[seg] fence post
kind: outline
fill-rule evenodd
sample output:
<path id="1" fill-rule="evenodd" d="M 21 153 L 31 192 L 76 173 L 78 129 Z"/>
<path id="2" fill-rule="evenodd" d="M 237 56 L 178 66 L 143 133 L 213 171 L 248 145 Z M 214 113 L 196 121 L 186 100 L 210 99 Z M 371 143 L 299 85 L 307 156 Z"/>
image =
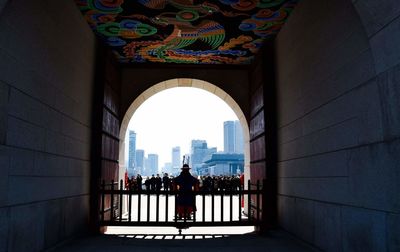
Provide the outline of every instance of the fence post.
<path id="1" fill-rule="evenodd" d="M 263 179 L 262 183 L 261 194 L 261 221 L 257 227 L 256 230 L 257 233 L 261 234 L 265 233 L 268 229 L 269 227 L 268 220 L 269 216 L 266 215 L 270 214 L 267 207 L 267 200 L 268 199 L 267 192 L 268 189 L 267 184 L 267 179 Z"/>
<path id="2" fill-rule="evenodd" d="M 232 203 L 233 199 L 233 191 L 232 186 L 231 184 L 230 191 L 230 195 L 229 197 L 230 201 L 229 199 L 230 205 L 230 222 L 234 221 L 233 220 L 233 201 Z"/>
<path id="3" fill-rule="evenodd" d="M 211 220 L 213 224 L 214 222 L 214 196 L 215 192 L 214 187 L 215 186 L 214 183 L 216 181 L 212 180 L 212 190 L 211 207 L 212 212 L 211 215 Z"/>
<path id="4" fill-rule="evenodd" d="M 221 208 L 221 222 L 225 221 L 224 220 L 224 192 L 222 188 L 221 187 L 220 194 L 221 192 L 220 198 L 221 196 L 220 200 L 221 200 L 220 204 Z"/>
<path id="5" fill-rule="evenodd" d="M 251 183 L 249 179 L 248 182 L 248 220 L 250 223 L 252 215 L 251 202 Z"/>
<path id="6" fill-rule="evenodd" d="M 257 209 L 256 207 L 257 215 L 257 222 L 260 223 L 260 207 L 261 209 L 260 204 L 260 182 L 261 181 L 257 180 L 257 184 L 256 185 L 257 189 L 256 198 L 256 205 Z"/>
<path id="7" fill-rule="evenodd" d="M 159 198 L 161 191 L 161 190 L 156 189 L 156 222 L 159 222 Z"/>
<path id="8" fill-rule="evenodd" d="M 150 208 L 151 194 L 149 190 L 147 190 L 147 222 L 150 222 Z"/>
<path id="9" fill-rule="evenodd" d="M 122 212 L 123 202 L 122 204 L 123 196 L 123 181 L 121 178 L 120 183 L 119 191 L 120 189 L 119 200 L 119 221 L 122 222 Z"/>
<path id="10" fill-rule="evenodd" d="M 242 193 L 243 189 L 242 191 L 243 188 L 241 184 L 239 187 L 239 204 L 238 202 L 239 210 L 239 222 L 243 221 L 242 220 L 242 202 L 243 194 L 242 196 L 243 192 Z M 243 206 L 244 208 L 244 205 Z"/>
<path id="11" fill-rule="evenodd" d="M 110 203 L 110 221 L 113 221 L 114 217 L 114 180 L 111 180 L 111 191 L 110 196 L 111 194 L 110 198 L 111 196 Z"/>
<path id="12" fill-rule="evenodd" d="M 131 217 L 132 213 L 132 192 L 128 187 L 128 220 L 130 223 L 132 219 L 132 215 Z"/>
<path id="13" fill-rule="evenodd" d="M 138 201 L 138 210 L 137 208 L 138 212 L 137 211 L 138 218 L 138 222 L 141 222 L 141 195 L 142 191 L 140 190 L 138 193 L 138 199 L 137 197 Z"/>
<path id="14" fill-rule="evenodd" d="M 168 210 L 169 204 L 168 206 L 169 195 L 169 191 L 167 190 L 164 192 L 166 193 L 165 198 L 165 203 L 166 207 L 165 212 L 165 222 L 168 222 Z"/>
<path id="15" fill-rule="evenodd" d="M 102 180 L 101 191 L 101 221 L 104 222 L 104 218 L 105 202 L 105 182 L 106 181 Z"/>

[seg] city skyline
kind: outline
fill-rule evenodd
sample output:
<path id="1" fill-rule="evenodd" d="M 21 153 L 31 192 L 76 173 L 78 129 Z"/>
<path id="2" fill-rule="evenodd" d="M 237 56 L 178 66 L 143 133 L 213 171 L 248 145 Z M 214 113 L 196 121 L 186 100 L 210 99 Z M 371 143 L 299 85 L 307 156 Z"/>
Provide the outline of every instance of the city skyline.
<path id="1" fill-rule="evenodd" d="M 193 171 L 197 171 L 203 164 L 203 159 L 206 157 L 211 157 L 212 153 L 227 154 L 243 154 L 243 140 L 242 129 L 239 121 L 235 120 L 236 121 L 223 121 L 224 129 L 223 128 L 224 141 L 224 151 L 217 151 L 217 147 L 212 147 L 208 148 L 207 140 L 195 139 L 191 139 L 191 148 L 190 153 L 183 154 L 190 157 L 190 165 Z M 159 173 L 179 174 L 180 169 L 182 165 L 181 146 L 175 146 L 171 148 L 171 160 L 160 164 L 158 161 L 158 153 L 150 153 L 145 156 L 145 150 L 139 149 L 135 149 L 135 164 L 127 167 L 130 174 L 139 174 L 147 176 Z M 131 160 L 132 147 L 136 148 L 136 133 L 133 131 L 129 131 L 129 152 L 128 150 L 129 155 L 128 159 Z M 149 160 L 151 156 L 157 156 L 156 164 L 150 165 Z M 149 167 L 151 166 L 156 166 L 156 169 Z M 146 161 L 148 165 L 145 165 Z"/>
<path id="2" fill-rule="evenodd" d="M 239 120 L 236 115 L 226 102 L 210 92 L 198 88 L 180 87 L 165 90 L 156 94 L 146 100 L 135 112 L 127 128 L 136 132 L 136 148 L 145 150 L 146 153 L 155 153 L 159 155 L 159 168 L 163 167 L 165 163 L 172 163 L 171 152 L 173 147 L 179 146 L 181 151 L 181 155 L 190 154 L 191 141 L 197 139 L 206 140 L 209 147 L 216 147 L 218 151 L 223 151 L 223 122 Z"/>

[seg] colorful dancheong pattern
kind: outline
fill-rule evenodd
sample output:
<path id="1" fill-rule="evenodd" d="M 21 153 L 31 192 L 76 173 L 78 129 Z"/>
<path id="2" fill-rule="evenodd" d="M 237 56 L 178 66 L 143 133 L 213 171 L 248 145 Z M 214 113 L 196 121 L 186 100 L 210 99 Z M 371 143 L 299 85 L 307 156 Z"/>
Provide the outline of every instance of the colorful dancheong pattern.
<path id="1" fill-rule="evenodd" d="M 215 64 L 247 64 L 251 63 L 255 55 L 265 41 L 274 37 L 282 27 L 298 0 L 224 0 L 206 1 L 184 0 L 75 0 L 82 13 L 92 29 L 104 42 L 110 46 L 118 59 L 122 63 L 149 63 L 153 62 L 164 63 Z"/>

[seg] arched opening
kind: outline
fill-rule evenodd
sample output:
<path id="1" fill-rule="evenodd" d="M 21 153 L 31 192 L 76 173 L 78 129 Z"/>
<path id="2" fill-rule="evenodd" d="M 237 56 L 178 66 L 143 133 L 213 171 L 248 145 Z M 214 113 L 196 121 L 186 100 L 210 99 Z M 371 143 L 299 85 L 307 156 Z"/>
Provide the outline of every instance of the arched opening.
<path id="1" fill-rule="evenodd" d="M 245 115 L 239 106 L 231 96 L 223 90 L 215 85 L 205 81 L 194 79 L 173 79 L 167 81 L 161 82 L 151 87 L 137 97 L 130 106 L 124 116 L 121 124 L 119 150 L 119 178 L 121 181 L 125 179 L 125 172 L 127 167 L 126 158 L 126 154 L 125 147 L 127 149 L 125 137 L 127 133 L 129 121 L 137 110 L 147 99 L 160 92 L 168 89 L 180 87 L 189 87 L 201 89 L 206 91 L 213 95 L 218 97 L 230 107 L 237 118 L 243 131 L 243 147 L 244 165 L 243 169 L 246 180 L 250 179 L 250 149 L 249 138 L 250 140 L 249 127 Z M 242 216 L 241 204 L 244 210 L 244 205 L 250 207 L 247 198 L 250 194 L 245 196 L 244 193 L 239 196 L 234 196 L 234 202 L 232 200 L 232 196 L 222 196 L 221 193 L 217 204 L 221 203 L 221 207 L 216 205 L 216 209 L 220 209 L 221 214 L 220 221 L 230 221 L 226 219 L 228 215 L 227 213 L 224 220 L 223 216 L 223 205 L 229 206 L 227 202 L 231 205 L 230 217 L 232 221 L 232 216 L 236 216 L 236 212 L 238 216 Z M 132 204 L 127 202 L 129 200 L 121 195 L 119 202 L 124 202 L 120 204 L 122 211 L 120 214 L 122 215 L 123 211 L 127 212 L 127 210 Z M 244 218 L 249 219 L 249 223 L 245 224 L 249 227 L 245 229 L 238 229 L 237 233 L 245 233 L 252 232 L 254 225 L 250 224 L 250 217 L 245 216 Z M 168 201 L 162 201 L 162 204 L 166 204 L 166 209 L 168 209 Z M 153 216 L 148 210 L 145 216 Z M 141 198 L 140 194 L 138 197 L 134 196 L 135 200 Z M 235 206 L 239 206 L 239 211 L 237 207 L 232 207 L 232 202 Z M 165 219 L 167 222 L 168 216 L 166 212 Z M 148 197 L 147 202 L 151 201 L 150 196 Z M 137 221 L 141 221 L 141 217 L 138 217 Z M 128 215 L 124 216 L 131 216 L 130 209 Z M 247 183 L 244 189 L 248 188 Z M 212 211 L 212 216 L 214 216 L 214 211 Z M 204 215 L 203 213 L 203 222 L 205 219 Z M 147 222 L 151 217 L 147 217 Z M 212 217 L 212 222 L 214 222 L 214 217 Z M 242 217 L 238 217 L 240 222 Z M 165 200 L 170 197 L 164 197 Z M 203 196 L 203 205 L 205 204 Z M 202 212 L 205 212 L 204 207 L 203 208 Z M 159 209 L 157 202 L 157 206 L 156 209 Z M 214 203 L 214 199 L 212 196 L 212 200 Z M 233 210 L 235 214 L 231 214 Z M 223 135 L 221 131 L 221 137 Z M 221 201 L 227 201 L 224 203 Z"/>
<path id="2" fill-rule="evenodd" d="M 119 171 L 120 179 L 122 179 L 124 175 L 126 167 L 127 167 L 125 162 L 126 158 L 125 153 L 125 147 L 126 145 L 125 138 L 128 128 L 128 124 L 136 110 L 149 98 L 159 92 L 176 87 L 190 87 L 202 89 L 207 91 L 223 100 L 230 106 L 237 117 L 243 130 L 244 152 L 244 172 L 246 179 L 250 177 L 250 161 L 249 126 L 242 110 L 232 97 L 223 90 L 215 85 L 205 81 L 194 79 L 181 79 L 177 78 L 161 82 L 151 87 L 137 97 L 128 109 L 122 121 L 120 132 L 119 155 Z"/>

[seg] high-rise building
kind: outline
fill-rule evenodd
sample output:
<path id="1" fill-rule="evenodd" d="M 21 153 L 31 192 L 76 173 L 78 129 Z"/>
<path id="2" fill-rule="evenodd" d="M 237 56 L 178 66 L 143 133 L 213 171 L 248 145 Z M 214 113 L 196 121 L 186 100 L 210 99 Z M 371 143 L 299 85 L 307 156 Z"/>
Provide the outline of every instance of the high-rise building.
<path id="1" fill-rule="evenodd" d="M 227 153 L 234 153 L 235 151 L 235 125 L 234 121 L 225 121 L 224 124 L 224 152 Z"/>
<path id="2" fill-rule="evenodd" d="M 149 171 L 148 175 L 156 174 L 159 173 L 158 168 L 158 155 L 156 154 L 148 154 L 148 164 L 149 166 L 147 167 L 148 173 Z"/>
<path id="3" fill-rule="evenodd" d="M 171 175 L 172 173 L 172 164 L 171 162 L 167 162 L 167 164 L 166 162 L 162 168 L 162 173 L 167 173 Z"/>
<path id="4" fill-rule="evenodd" d="M 136 134 L 135 132 L 130 130 L 129 133 L 129 138 L 128 163 L 128 172 L 131 174 L 135 173 L 134 172 L 135 163 L 136 147 Z"/>
<path id="5" fill-rule="evenodd" d="M 225 121 L 224 124 L 224 152 L 227 153 L 244 153 L 244 149 L 243 132 L 240 122 L 241 121 L 235 120 L 237 121 Z"/>
<path id="6" fill-rule="evenodd" d="M 244 147 L 243 130 L 239 120 L 236 120 L 235 123 L 235 139 L 234 152 L 237 153 L 244 153 Z"/>
<path id="7" fill-rule="evenodd" d="M 193 171 L 197 173 L 197 170 L 202 166 L 204 159 L 212 154 L 217 152 L 217 148 L 208 148 L 207 143 L 205 140 L 192 140 L 191 145 L 190 161 L 190 165 Z"/>
<path id="8" fill-rule="evenodd" d="M 137 149 L 136 152 L 135 164 L 135 168 L 136 172 L 142 175 L 144 171 L 144 165 L 145 151 L 141 149 Z"/>
<path id="9" fill-rule="evenodd" d="M 181 151 L 179 146 L 175 147 L 173 147 L 172 150 L 172 168 L 174 169 L 178 169 L 180 168 L 182 164 L 181 163 Z"/>
<path id="10" fill-rule="evenodd" d="M 173 148 L 172 149 L 172 164 L 170 173 L 173 175 L 177 175 L 180 173 L 180 169 L 182 165 L 181 162 L 181 154 L 180 147 L 178 146 Z"/>
<path id="11" fill-rule="evenodd" d="M 244 154 L 234 153 L 214 153 L 207 158 L 204 162 L 202 166 L 198 171 L 199 175 L 232 175 L 242 174 L 244 171 Z"/>

